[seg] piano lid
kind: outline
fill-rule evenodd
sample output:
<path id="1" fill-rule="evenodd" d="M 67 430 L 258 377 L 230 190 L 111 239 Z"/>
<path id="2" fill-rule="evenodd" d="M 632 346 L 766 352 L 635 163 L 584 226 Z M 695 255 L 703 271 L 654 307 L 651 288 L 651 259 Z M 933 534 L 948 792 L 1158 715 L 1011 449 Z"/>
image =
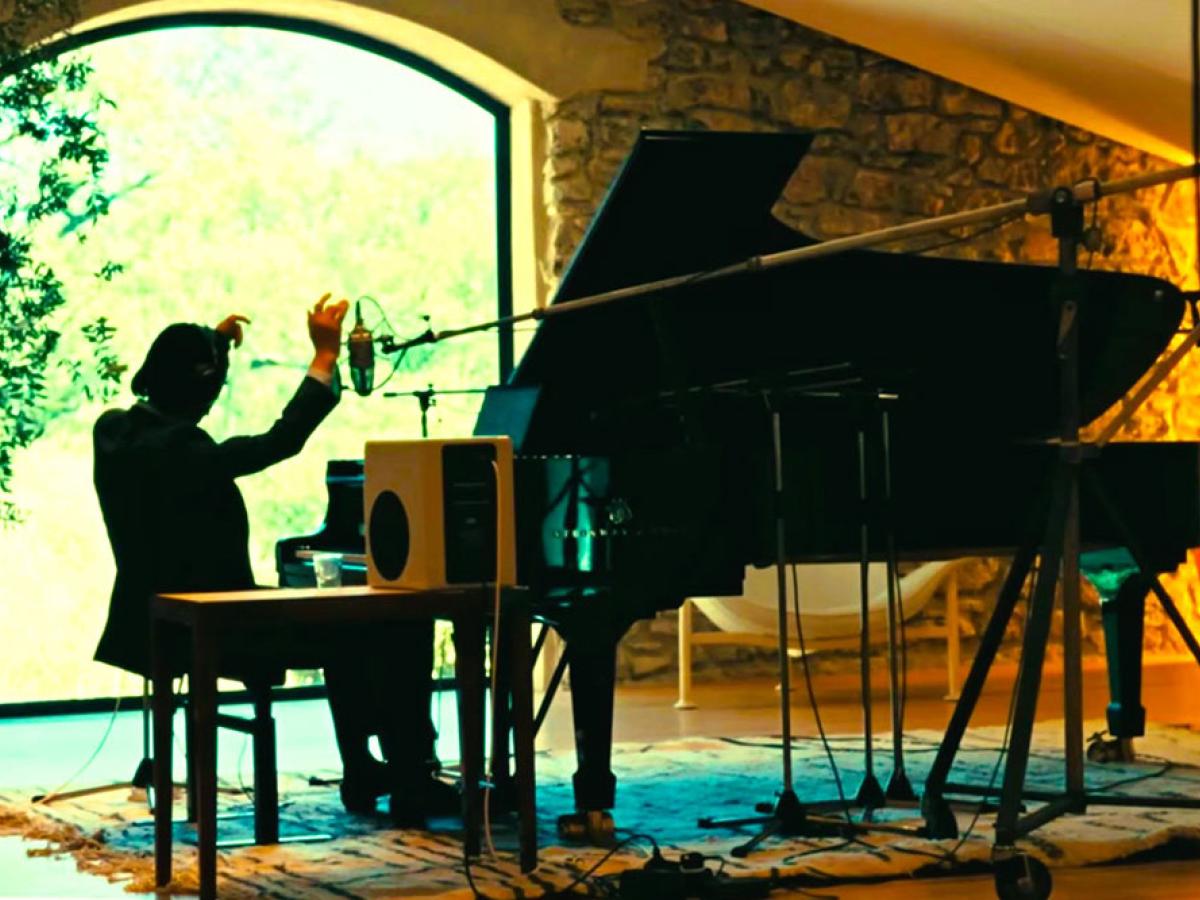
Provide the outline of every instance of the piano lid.
<path id="1" fill-rule="evenodd" d="M 812 241 L 784 227 L 770 211 L 814 139 L 809 133 L 680 132 L 643 130 L 599 206 L 565 270 L 552 304 L 614 289 L 734 263 L 767 250 L 785 249 Z M 564 364 L 564 348 L 588 348 L 585 358 L 625 344 L 606 326 L 604 340 L 589 340 L 591 316 L 571 316 L 543 322 L 509 380 L 510 385 L 538 385 L 554 380 Z M 620 328 L 628 338 L 631 329 L 653 337 L 644 309 L 623 309 Z M 637 352 L 655 354 L 652 342 Z M 781 243 L 780 231 L 788 235 Z M 624 322 L 630 316 L 637 324 Z"/>
<path id="2" fill-rule="evenodd" d="M 527 450 L 585 450 L 602 427 L 607 445 L 625 444 L 612 430 L 645 424 L 623 414 L 686 388 L 740 379 L 770 378 L 799 369 L 842 363 L 900 394 L 905 419 L 944 422 L 943 439 L 953 432 L 1015 438 L 1050 436 L 1057 426 L 1056 319 L 1049 296 L 1058 272 L 1053 267 L 964 261 L 869 251 L 852 251 L 626 300 L 543 322 L 509 384 L 542 386 L 526 445 Z M 556 301 L 715 267 L 813 241 L 775 221 L 769 211 L 809 145 L 808 135 L 694 132 L 643 132 L 569 265 Z M 1123 395 L 1166 347 L 1183 317 L 1184 302 L 1175 287 L 1159 279 L 1119 273 L 1083 272 L 1086 296 L 1081 313 L 1081 403 L 1084 422 L 1097 416 Z"/>
<path id="3" fill-rule="evenodd" d="M 766 231 L 777 224 L 770 211 L 813 140 L 811 135 L 802 133 L 642 132 L 625 163 L 614 179 L 564 273 L 553 302 L 561 302 L 614 289 L 734 263 L 760 252 Z"/>

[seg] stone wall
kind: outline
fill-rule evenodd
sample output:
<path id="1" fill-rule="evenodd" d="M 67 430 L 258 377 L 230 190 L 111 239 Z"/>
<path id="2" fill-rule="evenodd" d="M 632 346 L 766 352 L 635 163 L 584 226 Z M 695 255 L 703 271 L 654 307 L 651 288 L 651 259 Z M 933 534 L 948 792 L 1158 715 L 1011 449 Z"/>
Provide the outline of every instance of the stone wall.
<path id="1" fill-rule="evenodd" d="M 546 196 L 551 239 L 544 263 L 550 276 L 557 277 L 641 128 L 762 130 L 802 129 L 816 133 L 812 149 L 789 183 L 774 212 L 782 220 L 816 238 L 829 238 L 1018 198 L 1029 191 L 1091 177 L 1107 180 L 1167 166 L 1164 161 L 729 0 L 556 0 L 563 20 L 580 29 L 608 29 L 657 49 L 648 65 L 646 91 L 592 91 L 564 98 L 547 116 Z M 1097 210 L 1104 246 L 1087 263 L 1093 267 L 1151 274 L 1192 286 L 1196 264 L 1190 184 L 1106 199 Z M 1188 363 L 1153 399 L 1127 430 L 1129 437 L 1200 437 L 1200 390 L 1200 367 Z M 1023 221 L 946 237 L 973 238 L 933 251 L 958 258 L 1052 262 L 1056 252 L 1045 221 Z M 620 664 L 622 677 L 644 678 L 673 672 L 675 614 L 664 614 L 658 621 L 638 624 L 625 643 Z M 983 560 L 966 577 L 961 605 L 969 632 L 977 632 L 994 598 L 1002 568 L 999 561 Z M 701 648 L 696 659 L 712 668 L 760 666 L 764 655 L 743 649 Z M 1181 646 L 1154 608 L 1147 623 L 1148 647 L 1175 651 Z M 1198 594 L 1189 570 L 1170 582 L 1193 621 L 1200 621 Z M 1102 650 L 1095 594 L 1089 588 L 1086 645 L 1092 653 Z M 942 240 L 927 237 L 893 250 L 923 250 Z M 940 599 L 928 614 L 940 616 Z"/>

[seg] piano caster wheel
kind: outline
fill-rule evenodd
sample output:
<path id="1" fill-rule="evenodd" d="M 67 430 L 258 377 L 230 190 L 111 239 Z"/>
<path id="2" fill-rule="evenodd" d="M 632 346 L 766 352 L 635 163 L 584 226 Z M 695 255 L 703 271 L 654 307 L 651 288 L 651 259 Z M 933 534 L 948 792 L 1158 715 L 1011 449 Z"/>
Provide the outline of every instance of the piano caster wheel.
<path id="1" fill-rule="evenodd" d="M 602 847 L 611 847 L 615 845 L 614 824 L 612 816 L 604 810 L 592 810 L 559 816 L 557 823 L 558 834 L 562 839 Z"/>
<path id="2" fill-rule="evenodd" d="M 1092 762 L 1099 763 L 1127 763 L 1137 761 L 1132 738 L 1119 738 L 1105 739 L 1098 734 L 1091 738 L 1086 751 L 1087 759 Z"/>
<path id="3" fill-rule="evenodd" d="M 995 863 L 994 879 L 997 897 L 1001 900 L 1045 900 L 1050 897 L 1052 889 L 1052 878 L 1049 870 L 1040 860 L 1018 853 Z"/>

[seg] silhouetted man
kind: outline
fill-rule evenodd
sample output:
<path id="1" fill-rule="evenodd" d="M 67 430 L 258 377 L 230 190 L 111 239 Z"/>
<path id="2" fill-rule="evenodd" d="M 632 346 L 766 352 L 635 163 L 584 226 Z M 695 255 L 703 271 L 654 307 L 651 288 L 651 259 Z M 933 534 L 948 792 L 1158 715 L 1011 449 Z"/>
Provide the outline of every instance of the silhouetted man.
<path id="1" fill-rule="evenodd" d="M 149 601 L 155 593 L 242 590 L 255 587 L 249 559 L 247 511 L 235 481 L 297 454 L 315 429 L 336 406 L 341 391 L 336 368 L 347 301 L 329 304 L 327 293 L 308 315 L 308 329 L 315 354 L 306 375 L 275 423 L 264 433 L 216 442 L 197 424 L 211 409 L 225 383 L 230 345 L 241 346 L 245 316 L 231 315 L 214 329 L 187 323 L 172 324 L 157 336 L 131 386 L 141 401 L 129 409 L 105 411 L 94 427 L 94 480 L 117 567 L 108 618 L 95 659 L 146 676 L 149 671 Z M 373 813 L 378 795 L 391 793 L 392 816 L 402 825 L 422 825 L 425 813 L 457 808 L 454 790 L 436 780 L 435 735 L 429 716 L 433 633 L 432 624 L 323 635 L 319 644 L 300 642 L 325 669 L 331 710 L 344 771 L 341 794 L 348 811 Z M 294 635 L 265 635 L 255 646 L 238 648 L 221 662 L 221 675 L 245 681 L 281 678 L 281 667 L 272 666 L 271 645 L 295 640 Z M 172 647 L 173 668 L 181 674 L 189 668 L 187 646 Z M 387 764 L 376 759 L 368 748 L 370 735 L 378 735 Z"/>

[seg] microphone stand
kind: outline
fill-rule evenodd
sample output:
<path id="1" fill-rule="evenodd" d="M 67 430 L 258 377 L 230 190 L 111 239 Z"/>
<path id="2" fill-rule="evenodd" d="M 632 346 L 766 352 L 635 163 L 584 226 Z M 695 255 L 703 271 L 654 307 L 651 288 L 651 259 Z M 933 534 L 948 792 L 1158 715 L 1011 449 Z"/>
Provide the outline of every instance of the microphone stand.
<path id="1" fill-rule="evenodd" d="M 852 826 L 838 821 L 812 817 L 808 808 L 799 799 L 794 788 L 793 772 L 787 581 L 786 526 L 780 400 L 778 388 L 763 387 L 762 396 L 769 413 L 771 433 L 771 462 L 773 473 L 772 515 L 774 527 L 777 604 L 777 647 L 780 684 L 780 709 L 782 764 L 782 784 L 774 804 L 759 804 L 755 807 L 762 815 L 727 820 L 699 819 L 698 826 L 704 828 L 741 827 L 747 825 L 760 825 L 759 832 L 730 852 L 736 858 L 745 858 L 768 838 L 774 836 L 799 836 L 822 837 L 843 836 L 853 833 Z M 876 781 L 873 789 L 882 794 Z M 871 790 L 865 780 L 863 791 Z M 873 778 L 868 768 L 868 780 Z"/>
<path id="2" fill-rule="evenodd" d="M 428 438 L 428 415 L 430 408 L 436 404 L 436 397 L 440 395 L 462 395 L 481 394 L 486 393 L 485 389 L 461 389 L 437 390 L 430 383 L 425 390 L 401 391 L 387 391 L 382 395 L 386 398 L 413 397 L 417 399 L 420 407 L 421 425 L 421 438 Z"/>

